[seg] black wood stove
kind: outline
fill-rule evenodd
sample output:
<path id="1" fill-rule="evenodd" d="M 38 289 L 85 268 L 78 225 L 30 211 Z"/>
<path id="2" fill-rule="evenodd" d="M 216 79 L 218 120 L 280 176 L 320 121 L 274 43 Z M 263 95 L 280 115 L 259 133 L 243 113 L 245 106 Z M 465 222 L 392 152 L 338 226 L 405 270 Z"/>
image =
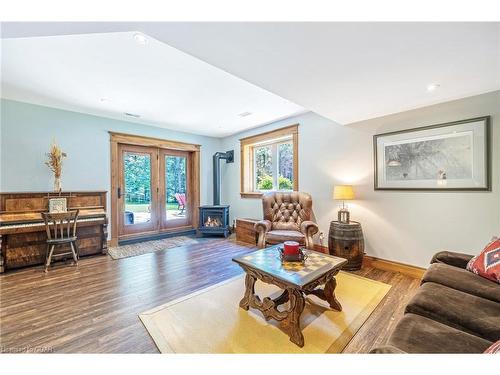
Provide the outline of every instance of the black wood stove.
<path id="1" fill-rule="evenodd" d="M 220 178 L 220 160 L 222 159 L 226 160 L 226 163 L 232 163 L 234 160 L 234 151 L 232 150 L 227 152 L 218 152 L 213 155 L 213 205 L 205 205 L 199 207 L 199 218 L 198 235 L 222 235 L 226 237 L 230 234 L 229 215 L 229 205 L 220 205 L 220 187 L 221 183 Z"/>
<path id="2" fill-rule="evenodd" d="M 206 205 L 200 207 L 199 218 L 199 224 L 198 231 L 204 235 L 218 235 L 222 234 L 225 238 L 230 234 L 229 217 L 229 205 Z"/>

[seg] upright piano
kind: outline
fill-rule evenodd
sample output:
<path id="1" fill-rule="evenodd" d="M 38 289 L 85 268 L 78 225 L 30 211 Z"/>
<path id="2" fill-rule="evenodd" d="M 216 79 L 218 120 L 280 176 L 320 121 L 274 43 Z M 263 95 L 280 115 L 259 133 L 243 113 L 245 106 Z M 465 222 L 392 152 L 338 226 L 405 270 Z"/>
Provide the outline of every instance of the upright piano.
<path id="1" fill-rule="evenodd" d="M 0 193 L 0 273 L 22 267 L 44 264 L 46 253 L 46 232 L 41 213 L 49 211 L 49 200 L 53 198 L 66 198 L 68 210 L 80 209 L 77 224 L 77 244 L 81 256 L 100 254 L 107 254 L 107 226 L 108 222 L 106 214 L 106 191 L 95 191 L 93 192 L 38 192 Z"/>

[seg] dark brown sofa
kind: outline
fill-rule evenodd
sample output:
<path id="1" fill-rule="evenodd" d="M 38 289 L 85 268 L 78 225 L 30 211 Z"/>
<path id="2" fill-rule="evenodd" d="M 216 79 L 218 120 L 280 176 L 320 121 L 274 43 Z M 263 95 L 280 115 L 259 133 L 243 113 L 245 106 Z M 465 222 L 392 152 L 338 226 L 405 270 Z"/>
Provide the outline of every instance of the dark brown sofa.
<path id="1" fill-rule="evenodd" d="M 494 342 L 500 339 L 500 285 L 494 282 L 469 272 L 465 268 L 472 255 L 444 251 L 436 254 L 431 261 L 431 265 L 423 276 L 422 284 L 417 293 L 406 307 L 405 314 L 389 338 L 387 345 L 374 349 L 371 353 L 482 353 Z"/>

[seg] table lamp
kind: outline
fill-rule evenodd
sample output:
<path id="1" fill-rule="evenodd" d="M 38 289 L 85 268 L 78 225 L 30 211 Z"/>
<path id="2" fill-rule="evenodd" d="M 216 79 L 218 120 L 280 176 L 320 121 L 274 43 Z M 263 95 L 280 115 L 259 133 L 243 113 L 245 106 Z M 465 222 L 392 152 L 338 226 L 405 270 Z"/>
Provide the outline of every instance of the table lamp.
<path id="1" fill-rule="evenodd" d="M 338 222 L 345 223 L 350 223 L 350 214 L 345 203 L 346 200 L 351 200 L 355 199 L 352 185 L 335 185 L 334 187 L 333 198 L 336 200 L 342 200 L 342 208 L 338 212 Z"/>

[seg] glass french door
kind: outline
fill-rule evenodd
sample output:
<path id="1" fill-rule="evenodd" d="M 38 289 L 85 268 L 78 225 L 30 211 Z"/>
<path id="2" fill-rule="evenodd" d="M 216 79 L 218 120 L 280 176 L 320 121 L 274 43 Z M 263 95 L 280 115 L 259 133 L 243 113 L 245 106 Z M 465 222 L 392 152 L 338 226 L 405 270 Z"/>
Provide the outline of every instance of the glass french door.
<path id="1" fill-rule="evenodd" d="M 120 203 L 120 234 L 123 235 L 141 233 L 153 231 L 158 227 L 158 189 L 157 189 L 158 171 L 157 148 L 128 145 L 119 145 L 120 165 L 120 175 L 121 185 L 118 191 L 118 200 Z"/>
<path id="2" fill-rule="evenodd" d="M 160 193 L 160 204 L 161 228 L 169 228 L 187 226 L 191 224 L 192 208 L 190 187 L 191 175 L 190 177 L 191 170 L 190 166 L 191 160 L 189 152 L 172 150 L 165 150 L 161 149 L 159 157 L 160 179 L 161 184 Z"/>
<path id="3" fill-rule="evenodd" d="M 120 185 L 118 189 L 119 225 L 119 236 L 137 235 L 168 230 L 191 225 L 192 210 L 190 180 L 191 182 L 191 153 L 183 151 L 169 150 L 150 147 L 120 144 L 118 150 L 119 158 L 119 173 Z"/>

